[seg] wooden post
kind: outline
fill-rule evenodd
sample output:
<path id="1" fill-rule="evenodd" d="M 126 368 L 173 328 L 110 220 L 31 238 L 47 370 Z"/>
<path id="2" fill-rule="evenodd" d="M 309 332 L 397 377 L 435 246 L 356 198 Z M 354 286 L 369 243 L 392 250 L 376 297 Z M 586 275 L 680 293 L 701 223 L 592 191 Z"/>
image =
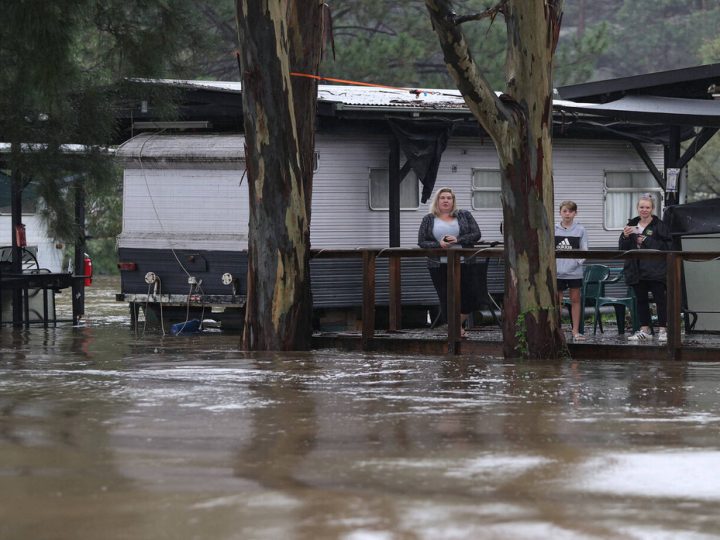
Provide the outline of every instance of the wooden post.
<path id="1" fill-rule="evenodd" d="M 680 159 L 681 147 L 681 128 L 677 125 L 671 125 L 669 131 L 669 143 L 665 147 L 665 157 L 664 161 L 665 165 L 664 172 L 664 179 L 667 183 L 667 172 L 668 168 L 677 168 Z M 677 192 L 665 192 L 665 206 L 676 204 L 678 200 Z M 678 183 L 677 190 L 681 189 L 679 183 L 682 179 L 678 179 Z"/>
<path id="2" fill-rule="evenodd" d="M 12 174 L 11 183 L 11 239 L 12 253 L 11 272 L 17 275 L 22 274 L 22 261 L 23 255 L 22 248 L 17 241 L 17 229 L 22 226 L 22 203 L 23 181 L 21 173 L 19 169 L 15 169 Z M 23 302 L 28 301 L 21 287 L 15 287 L 12 291 L 12 313 L 13 325 L 17 327 L 22 325 L 25 311 Z M 13 143 L 12 148 L 13 153 L 19 152 L 18 144 Z"/>
<path id="3" fill-rule="evenodd" d="M 679 352 L 681 345 L 681 289 L 680 284 L 682 257 L 675 253 L 670 253 L 666 256 L 667 264 L 666 276 L 667 288 L 667 331 L 668 335 L 667 350 L 668 358 L 674 360 L 679 358 Z"/>
<path id="4" fill-rule="evenodd" d="M 399 255 L 391 255 L 388 262 L 389 268 L 389 330 L 396 331 L 401 329 L 401 259 Z"/>
<path id="5" fill-rule="evenodd" d="M 74 269 L 72 283 L 72 313 L 73 325 L 78 325 L 84 314 L 85 303 L 84 268 L 84 259 L 86 248 L 85 223 L 85 197 L 84 180 L 79 177 L 75 182 L 75 224 L 77 228 L 74 251 Z"/>
<path id="6" fill-rule="evenodd" d="M 400 150 L 399 143 L 396 137 L 392 134 L 390 144 L 389 169 L 388 187 L 389 191 L 389 247 L 400 247 L 400 184 L 402 180 L 400 168 Z"/>
<path id="7" fill-rule="evenodd" d="M 376 282 L 375 278 L 376 260 L 376 252 L 366 249 L 363 253 L 363 289 L 362 312 L 362 349 L 367 350 L 374 336 L 375 318 L 375 300 L 376 296 L 375 292 Z"/>
<path id="8" fill-rule="evenodd" d="M 451 354 L 459 354 L 460 329 L 461 320 L 460 313 L 460 257 L 455 250 L 450 249 L 447 253 L 447 308 L 448 330 L 448 352 Z"/>

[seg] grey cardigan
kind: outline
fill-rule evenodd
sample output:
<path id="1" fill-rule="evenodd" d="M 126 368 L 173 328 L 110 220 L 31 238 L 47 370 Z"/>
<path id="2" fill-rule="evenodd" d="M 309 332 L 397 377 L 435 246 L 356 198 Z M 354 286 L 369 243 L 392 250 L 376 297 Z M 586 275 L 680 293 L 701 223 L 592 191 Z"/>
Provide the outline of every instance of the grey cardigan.
<path id="1" fill-rule="evenodd" d="M 475 243 L 479 241 L 481 237 L 481 232 L 471 212 L 464 210 L 457 210 L 455 216 L 457 219 L 460 231 L 458 238 L 458 244 L 465 248 L 473 247 Z M 433 235 L 433 230 L 435 215 L 431 213 L 425 215 L 420 225 L 418 235 L 418 246 L 424 249 L 440 248 L 440 244 Z M 440 265 L 439 257 L 430 257 L 428 260 L 428 266 L 435 267 Z M 479 262 L 475 256 L 471 258 L 466 258 L 464 262 L 472 264 Z"/>

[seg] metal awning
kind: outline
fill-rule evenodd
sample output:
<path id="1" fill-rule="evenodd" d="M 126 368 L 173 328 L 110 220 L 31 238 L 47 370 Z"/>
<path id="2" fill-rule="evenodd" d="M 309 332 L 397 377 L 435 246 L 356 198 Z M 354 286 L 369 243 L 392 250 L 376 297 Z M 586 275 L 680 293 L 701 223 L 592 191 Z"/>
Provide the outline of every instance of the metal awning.
<path id="1" fill-rule="evenodd" d="M 720 101 L 709 99 L 692 99 L 650 96 L 630 95 L 608 103 L 582 103 L 564 100 L 554 100 L 554 108 L 564 111 L 612 118 L 618 120 L 632 121 L 650 124 L 661 124 L 706 127 L 720 127 Z"/>

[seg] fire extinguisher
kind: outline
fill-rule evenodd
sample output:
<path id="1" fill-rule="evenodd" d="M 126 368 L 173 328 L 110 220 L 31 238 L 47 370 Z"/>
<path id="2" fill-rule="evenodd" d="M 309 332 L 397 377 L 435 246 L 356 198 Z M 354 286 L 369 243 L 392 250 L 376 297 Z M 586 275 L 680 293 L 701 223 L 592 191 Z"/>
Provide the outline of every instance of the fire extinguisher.
<path id="1" fill-rule="evenodd" d="M 25 248 L 27 246 L 26 235 L 26 226 L 21 223 L 15 226 L 16 244 L 19 247 Z"/>
<path id="2" fill-rule="evenodd" d="M 83 268 L 83 275 L 85 276 L 84 283 L 85 286 L 90 286 L 92 283 L 93 268 L 92 264 L 92 260 L 86 252 L 84 255 Z"/>

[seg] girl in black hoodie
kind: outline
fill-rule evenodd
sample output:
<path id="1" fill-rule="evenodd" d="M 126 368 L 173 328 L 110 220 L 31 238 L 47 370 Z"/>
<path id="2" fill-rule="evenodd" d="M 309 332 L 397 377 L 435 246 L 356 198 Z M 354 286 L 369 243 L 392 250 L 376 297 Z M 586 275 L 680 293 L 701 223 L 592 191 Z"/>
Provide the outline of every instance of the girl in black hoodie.
<path id="1" fill-rule="evenodd" d="M 650 325 L 651 320 L 649 304 L 649 295 L 651 291 L 657 307 L 658 327 L 657 339 L 661 342 L 667 341 L 666 322 L 667 318 L 666 285 L 666 264 L 664 260 L 652 260 L 626 259 L 624 265 L 624 276 L 627 284 L 633 287 L 638 300 L 638 314 L 641 330 L 628 337 L 628 340 L 640 342 L 649 340 L 651 336 Z M 639 215 L 629 220 L 619 238 L 619 250 L 642 249 L 670 250 L 671 237 L 668 229 L 662 221 L 653 214 L 655 207 L 654 197 L 650 194 L 642 194 L 637 204 L 637 208 Z"/>

